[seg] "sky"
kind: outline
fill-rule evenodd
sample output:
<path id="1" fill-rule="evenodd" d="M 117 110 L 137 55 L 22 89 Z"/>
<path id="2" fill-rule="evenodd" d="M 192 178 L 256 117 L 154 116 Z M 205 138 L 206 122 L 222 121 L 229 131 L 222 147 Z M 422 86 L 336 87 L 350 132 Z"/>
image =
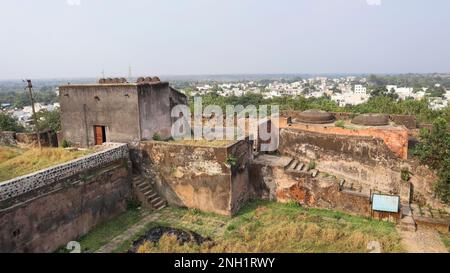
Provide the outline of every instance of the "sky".
<path id="1" fill-rule="evenodd" d="M 0 0 L 0 79 L 79 77 L 101 77 L 103 70 L 106 77 L 127 76 L 130 66 L 133 76 L 154 75 L 243 74 L 312 73 L 450 73 L 450 1 L 446 0 L 130 0 Z"/>

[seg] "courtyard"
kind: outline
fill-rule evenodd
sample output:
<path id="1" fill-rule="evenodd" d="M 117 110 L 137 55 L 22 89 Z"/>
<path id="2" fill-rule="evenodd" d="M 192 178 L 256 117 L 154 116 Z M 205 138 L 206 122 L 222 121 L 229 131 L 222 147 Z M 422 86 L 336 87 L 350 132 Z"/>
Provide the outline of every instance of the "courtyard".
<path id="1" fill-rule="evenodd" d="M 381 252 L 402 252 L 401 239 L 393 223 L 374 220 L 333 211 L 321 209 L 304 208 L 296 203 L 290 203 L 284 204 L 258 200 L 250 202 L 233 217 L 228 217 L 210 213 L 204 213 L 197 210 L 180 208 L 168 207 L 160 211 L 153 212 L 138 208 L 132 208 L 117 218 L 98 227 L 78 240 L 81 245 L 82 252 L 112 252 L 119 253 L 128 252 L 133 248 L 141 253 L 171 253 L 175 252 L 214 253 L 263 253 L 267 252 L 290 253 L 362 253 L 381 250 Z M 150 230 L 158 227 L 166 227 L 194 233 L 205 239 L 203 243 L 197 244 L 194 240 L 181 244 L 179 238 L 170 233 L 162 235 L 158 242 L 147 242 L 140 240 L 141 244 L 136 246 L 137 241 Z M 375 245 L 379 245 L 381 249 L 369 249 Z M 66 251 L 63 247 L 61 251 Z"/>

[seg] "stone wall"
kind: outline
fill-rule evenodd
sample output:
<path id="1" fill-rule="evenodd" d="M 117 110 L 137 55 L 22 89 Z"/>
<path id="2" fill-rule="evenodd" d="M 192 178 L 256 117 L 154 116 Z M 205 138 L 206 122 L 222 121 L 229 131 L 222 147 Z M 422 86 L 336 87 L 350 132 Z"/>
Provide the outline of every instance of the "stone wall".
<path id="1" fill-rule="evenodd" d="M 68 163 L 65 169 L 63 165 L 37 173 L 0 184 L 1 200 L 0 207 L 0 252 L 52 252 L 85 234 L 94 227 L 117 216 L 126 210 L 127 200 L 132 198 L 129 156 L 125 154 L 126 146 L 121 146 L 107 150 L 103 156 L 99 153 Z"/>
<path id="2" fill-rule="evenodd" d="M 0 131 L 0 146 L 11 146 L 16 145 L 15 134 L 15 132 L 5 131 Z"/>
<path id="3" fill-rule="evenodd" d="M 406 128 L 411 129 L 416 129 L 418 124 L 417 125 L 417 120 L 415 116 L 409 115 L 389 115 L 389 119 L 396 124 L 400 125 L 404 125 Z"/>
<path id="4" fill-rule="evenodd" d="M 400 170 L 401 161 L 397 158 L 381 139 L 369 137 L 345 136 L 328 134 L 324 134 L 292 129 L 282 129 L 280 132 L 280 145 L 279 150 L 283 155 L 290 156 L 305 163 L 310 161 L 314 161 L 318 169 L 324 172 L 328 172 L 346 180 L 348 184 L 353 184 L 354 188 L 367 193 L 371 190 L 377 190 L 388 194 L 399 194 L 401 181 Z"/>
<path id="5" fill-rule="evenodd" d="M 114 161 L 125 159 L 129 158 L 128 148 L 126 144 L 119 144 L 107 143 L 105 145 L 106 149 L 96 153 L 55 166 L 27 175 L 19 177 L 0 183 L 0 202 L 4 202 L 24 194 L 37 190 L 42 187 L 48 186 L 55 183 L 63 181 L 69 177 L 88 169 L 100 167 Z"/>
<path id="6" fill-rule="evenodd" d="M 343 128 L 335 126 L 334 123 L 330 124 L 310 124 L 298 123 L 288 124 L 286 118 L 280 120 L 280 128 L 296 130 L 300 130 L 308 132 L 319 133 L 329 135 L 337 135 L 348 138 L 362 137 L 377 138 L 383 141 L 385 144 L 392 152 L 395 156 L 401 159 L 407 159 L 408 155 L 408 142 L 409 138 L 407 129 L 402 126 L 364 126 L 356 129 L 350 128 Z"/>
<path id="7" fill-rule="evenodd" d="M 249 175 L 251 184 L 255 195 L 261 197 L 259 198 L 280 202 L 285 202 L 294 201 L 306 206 L 311 207 L 324 208 L 353 213 L 365 216 L 370 216 L 371 207 L 369 195 L 354 191 L 344 189 L 340 189 L 339 183 L 337 178 L 320 176 L 312 178 L 310 174 L 306 172 L 290 172 L 285 170 L 283 166 L 264 161 L 256 160 L 250 167 Z"/>
<path id="8" fill-rule="evenodd" d="M 141 167 L 141 172 L 150 177 L 161 195 L 172 205 L 198 209 L 204 211 L 214 212 L 225 215 L 230 215 L 236 212 L 248 198 L 248 171 L 246 167 L 250 159 L 251 153 L 251 143 L 247 141 L 237 142 L 228 146 L 203 146 L 185 145 L 169 142 L 144 141 L 140 145 L 140 157 L 137 166 Z M 232 154 L 235 158 L 237 163 L 231 165 L 227 162 Z"/>
<path id="9" fill-rule="evenodd" d="M 44 147 L 58 147 L 58 141 L 56 133 L 49 131 L 45 132 L 40 132 L 40 137 L 41 145 Z M 15 136 L 17 142 L 20 143 L 27 144 L 38 145 L 38 141 L 37 134 L 35 133 L 16 133 Z"/>

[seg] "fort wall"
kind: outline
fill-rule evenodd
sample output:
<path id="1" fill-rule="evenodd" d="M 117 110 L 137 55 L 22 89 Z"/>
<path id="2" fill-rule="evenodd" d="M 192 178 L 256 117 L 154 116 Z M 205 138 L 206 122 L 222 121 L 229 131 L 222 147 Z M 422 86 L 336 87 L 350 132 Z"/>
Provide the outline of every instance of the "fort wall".
<path id="1" fill-rule="evenodd" d="M 0 248 L 0 252 L 52 252 L 85 234 L 94 227 L 117 216 L 126 210 L 127 200 L 132 198 L 128 149 L 126 145 L 113 145 L 106 150 L 82 158 L 25 176 L 4 182 L 0 184 Z"/>
<path id="2" fill-rule="evenodd" d="M 313 207 L 330 209 L 348 212 L 364 216 L 370 216 L 370 195 L 364 194 L 359 192 L 341 188 L 337 179 L 333 177 L 327 177 L 320 175 L 313 179 L 308 172 L 290 172 L 286 170 L 283 165 L 272 164 L 274 162 L 265 162 L 257 159 L 251 166 L 249 171 L 251 183 L 254 187 L 255 195 L 260 196 L 260 198 L 284 203 L 294 201 L 309 207 Z"/>
<path id="3" fill-rule="evenodd" d="M 140 161 L 141 171 L 152 179 L 159 193 L 172 205 L 198 209 L 204 211 L 213 212 L 224 215 L 232 215 L 249 199 L 249 186 L 247 166 L 251 158 L 251 143 L 247 141 L 241 141 L 225 146 L 202 146 L 178 144 L 174 142 L 143 141 L 140 145 L 141 157 Z"/>
<path id="4" fill-rule="evenodd" d="M 401 162 L 392 152 L 381 139 L 372 137 L 352 136 L 348 136 L 320 133 L 294 129 L 280 129 L 280 145 L 279 150 L 281 154 L 294 158 L 305 163 L 312 161 L 316 162 L 316 167 L 323 172 L 328 172 L 341 178 L 345 179 L 348 184 L 352 184 L 354 188 L 367 193 L 374 190 L 392 194 L 399 194 L 401 178 L 400 173 L 400 166 Z"/>

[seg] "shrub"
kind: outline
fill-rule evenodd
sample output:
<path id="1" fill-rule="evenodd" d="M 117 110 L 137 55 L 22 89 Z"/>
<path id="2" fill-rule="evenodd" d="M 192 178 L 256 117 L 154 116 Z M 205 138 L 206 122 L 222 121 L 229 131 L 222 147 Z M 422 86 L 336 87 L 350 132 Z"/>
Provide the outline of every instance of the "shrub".
<path id="1" fill-rule="evenodd" d="M 64 148 L 68 148 L 72 146 L 71 142 L 65 139 L 64 138 L 61 144 L 61 147 Z"/>
<path id="2" fill-rule="evenodd" d="M 316 168 L 316 162 L 312 160 L 312 161 L 309 162 L 308 166 L 308 170 L 311 170 Z"/>
<path id="3" fill-rule="evenodd" d="M 411 176 L 411 174 L 409 170 L 410 169 L 405 168 L 401 170 L 401 177 L 402 181 L 407 182 L 408 182 Z"/>
<path id="4" fill-rule="evenodd" d="M 335 125 L 336 127 L 345 128 L 345 122 L 343 120 L 339 120 L 335 122 Z"/>
<path id="5" fill-rule="evenodd" d="M 237 164 L 237 158 L 233 155 L 229 155 L 226 160 L 226 163 L 232 167 L 236 166 Z"/>
<path id="6" fill-rule="evenodd" d="M 155 133 L 152 138 L 154 141 L 161 141 L 162 140 L 161 136 L 157 133 Z"/>

